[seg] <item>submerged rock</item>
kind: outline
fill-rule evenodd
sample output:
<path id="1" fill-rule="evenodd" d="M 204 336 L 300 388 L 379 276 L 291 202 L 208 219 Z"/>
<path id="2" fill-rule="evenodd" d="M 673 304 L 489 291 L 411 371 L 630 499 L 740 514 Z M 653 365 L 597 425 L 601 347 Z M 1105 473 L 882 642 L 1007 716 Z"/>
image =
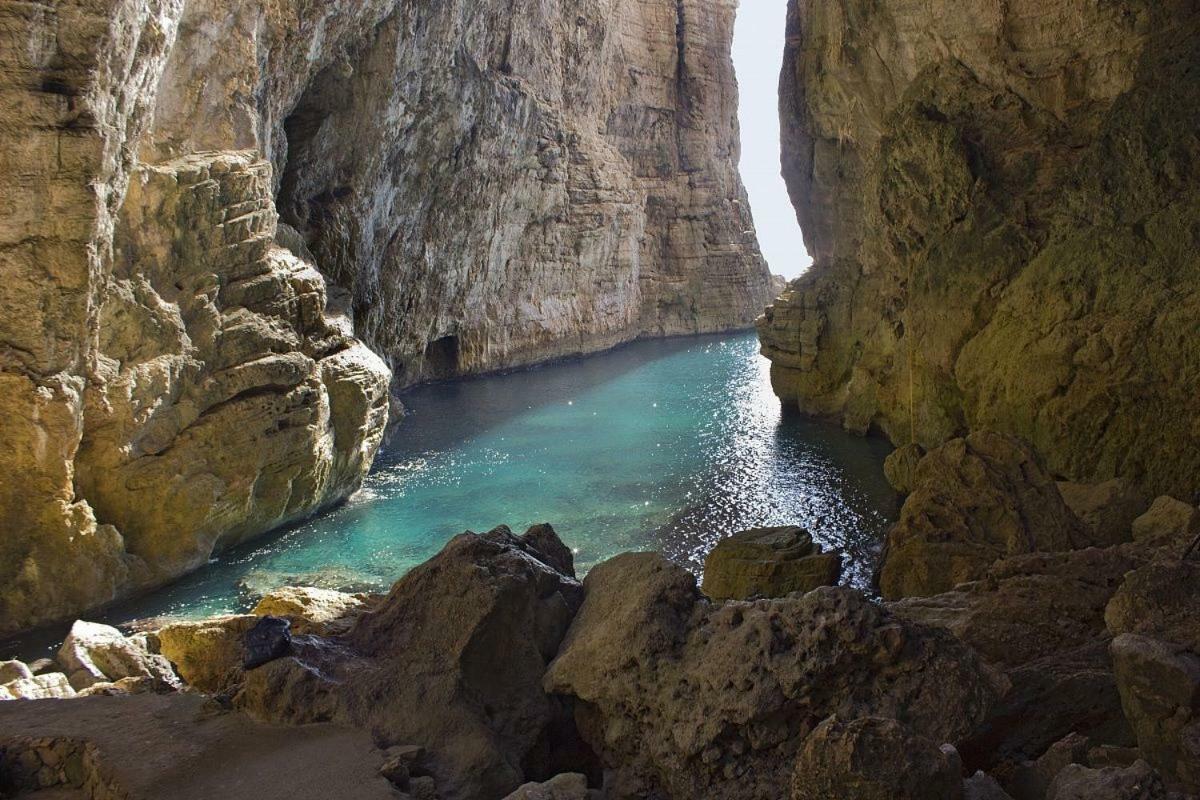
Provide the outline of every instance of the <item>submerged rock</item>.
<path id="1" fill-rule="evenodd" d="M 1002 681 L 951 635 L 900 620 L 848 588 L 826 588 L 781 599 L 714 606 L 702 597 L 691 574 L 654 554 L 626 554 L 595 567 L 586 578 L 584 604 L 544 681 L 549 692 L 574 698 L 581 733 L 614 773 L 613 797 L 641 797 L 664 791 L 668 796 L 778 800 L 789 792 L 793 761 L 803 741 L 820 720 L 835 714 L 846 721 L 868 716 L 896 718 L 918 735 L 943 743 L 965 736 L 985 715 L 1002 690 Z"/>
<path id="2" fill-rule="evenodd" d="M 805 739 L 797 760 L 791 786 L 790 800 L 828 800 L 832 798 L 853 798 L 857 800 L 960 800 L 962 793 L 961 763 L 955 754 L 940 747 L 933 741 L 913 733 L 893 719 L 863 718 L 844 723 L 834 717 L 823 722 Z"/>
<path id="3" fill-rule="evenodd" d="M 1033 552 L 1070 550 L 1090 544 L 1090 533 L 1065 504 L 1057 486 L 1030 446 L 1021 440 L 991 432 L 982 432 L 946 443 L 922 458 L 914 474 L 912 491 L 902 508 L 900 520 L 888 533 L 879 578 L 880 588 L 887 599 L 938 594 L 953 589 L 957 584 L 980 578 L 997 558 Z"/>
<path id="4" fill-rule="evenodd" d="M 755 529 L 735 534 L 719 542 L 705 560 L 702 592 L 714 600 L 744 600 L 760 597 L 779 597 L 795 592 L 807 592 L 822 586 L 836 585 L 841 575 L 842 559 L 838 553 L 823 553 L 821 548 L 803 528 L 791 526 Z"/>

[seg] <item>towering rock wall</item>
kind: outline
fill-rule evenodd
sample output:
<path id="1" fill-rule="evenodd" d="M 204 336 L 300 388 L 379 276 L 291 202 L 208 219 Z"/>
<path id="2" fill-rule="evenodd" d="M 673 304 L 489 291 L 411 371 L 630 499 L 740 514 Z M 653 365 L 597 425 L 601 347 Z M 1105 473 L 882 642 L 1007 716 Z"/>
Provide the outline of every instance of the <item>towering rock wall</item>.
<path id="1" fill-rule="evenodd" d="M 766 299 L 768 280 L 737 173 L 736 89 L 728 56 L 735 1 L 645 0 L 426 3 L 415 0 L 66 0 L 48 5 L 0 1 L 0 267 L 0 460 L 0 634 L 16 631 L 158 584 L 206 562 L 212 553 L 341 500 L 358 486 L 383 437 L 389 387 L 602 348 L 638 336 L 718 330 L 747 325 Z"/>
<path id="2" fill-rule="evenodd" d="M 816 266 L 786 292 L 759 324 L 777 394 L 808 412 L 840 419 L 851 430 L 881 430 L 895 441 L 934 444 L 969 429 L 992 428 L 1024 436 L 1044 453 L 1054 473 L 1073 478 L 1101 479 L 1124 474 L 1155 490 L 1187 497 L 1200 486 L 1200 226 L 1200 4 L 1192 0 L 1024 0 L 929 3 L 924 0 L 792 0 L 781 94 L 784 129 L 784 171 Z"/>

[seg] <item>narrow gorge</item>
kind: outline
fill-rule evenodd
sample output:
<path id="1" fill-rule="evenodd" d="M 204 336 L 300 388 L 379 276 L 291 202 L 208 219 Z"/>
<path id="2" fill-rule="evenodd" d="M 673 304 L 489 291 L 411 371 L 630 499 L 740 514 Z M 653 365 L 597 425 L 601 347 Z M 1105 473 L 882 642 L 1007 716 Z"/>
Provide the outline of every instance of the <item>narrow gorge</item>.
<path id="1" fill-rule="evenodd" d="M 3 434 L 6 477 L 0 499 L 0 634 L 64 618 L 207 564 L 214 553 L 341 501 L 358 487 L 380 444 L 389 415 L 389 389 L 607 348 L 638 337 L 718 331 L 748 326 L 769 299 L 769 281 L 737 170 L 736 91 L 729 54 L 735 3 L 627 0 L 506 5 L 351 0 L 336 2 L 91 1 L 4 5 L 3 229 Z"/>
<path id="2" fill-rule="evenodd" d="M 0 799 L 32 800 L 1197 800 L 1200 786 L 1200 0 L 711 0 L 0 0 L 0 443 Z M 741 129 L 780 125 L 781 177 L 808 250 L 781 264 L 750 211 L 763 209 Z M 736 55 L 750 37 L 780 65 L 778 118 L 739 120 L 739 82 L 760 81 Z"/>

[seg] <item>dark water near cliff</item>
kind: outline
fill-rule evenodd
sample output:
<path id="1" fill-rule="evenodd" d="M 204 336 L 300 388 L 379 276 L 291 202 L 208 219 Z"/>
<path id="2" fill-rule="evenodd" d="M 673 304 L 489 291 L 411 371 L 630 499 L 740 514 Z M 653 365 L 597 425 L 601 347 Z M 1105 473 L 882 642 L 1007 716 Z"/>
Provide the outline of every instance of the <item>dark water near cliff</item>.
<path id="1" fill-rule="evenodd" d="M 507 524 L 519 532 L 532 523 L 550 521 L 574 552 L 581 570 L 625 550 L 656 549 L 697 570 L 707 550 L 723 535 L 758 525 L 802 524 L 827 546 L 845 550 L 850 558 L 846 581 L 866 586 L 896 500 L 881 474 L 886 443 L 851 436 L 832 426 L 784 415 L 769 386 L 767 361 L 758 355 L 755 337 L 747 335 L 640 342 L 606 354 L 525 371 L 418 388 L 403 398 L 409 413 L 360 493 L 340 509 L 226 555 L 169 588 L 116 609 L 106 616 L 111 623 L 158 615 L 199 616 L 247 608 L 257 594 L 280 585 L 301 584 L 347 589 L 384 589 L 408 569 L 433 555 L 456 533 Z"/>

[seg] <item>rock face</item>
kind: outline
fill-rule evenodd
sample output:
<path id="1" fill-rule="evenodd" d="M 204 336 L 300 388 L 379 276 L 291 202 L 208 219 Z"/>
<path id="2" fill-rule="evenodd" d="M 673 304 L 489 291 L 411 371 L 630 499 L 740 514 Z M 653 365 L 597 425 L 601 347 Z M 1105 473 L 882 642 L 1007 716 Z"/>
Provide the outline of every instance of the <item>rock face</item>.
<path id="1" fill-rule="evenodd" d="M 391 747 L 417 743 L 429 752 L 424 765 L 443 799 L 504 797 L 528 780 L 546 780 L 557 774 L 556 753 L 569 753 L 575 740 L 569 704 L 544 692 L 541 679 L 580 603 L 582 590 L 574 578 L 569 553 L 548 526 L 538 526 L 519 538 L 503 527 L 482 535 L 464 534 L 455 538 L 437 556 L 404 576 L 375 610 L 363 614 L 345 636 L 329 638 L 309 635 L 292 636 L 292 654 L 242 674 L 214 671 L 237 707 L 263 719 L 294 723 L 338 721 L 369 729 L 377 743 Z M 211 660 L 194 655 L 193 661 L 227 664 L 238 655 L 228 635 L 212 638 L 222 656 Z"/>
<path id="2" fill-rule="evenodd" d="M 51 7 L 17 5 L 7 9 L 1 53 L 6 126 L 0 133 L 0 266 L 0 438 L 5 444 L 0 512 L 0 636 L 154 586 L 207 562 L 213 553 L 340 501 L 357 488 L 380 442 L 388 413 L 389 366 L 398 385 L 600 349 L 638 336 L 720 330 L 748 325 L 768 299 L 769 283 L 737 172 L 736 90 L 729 55 L 735 1 L 643 0 L 418 3 L 411 0 L 337 0 L 329 3 L 192 0 L 66 0 Z"/>
<path id="3" fill-rule="evenodd" d="M 954 439 L 921 458 L 909 482 L 910 493 L 902 509 L 900 519 L 887 535 L 879 582 L 882 593 L 889 599 L 936 594 L 953 589 L 957 584 L 982 577 L 996 558 L 1040 551 L 1062 551 L 1085 546 L 1095 535 L 1071 512 L 1037 454 L 1022 440 L 982 430 L 964 439 Z"/>
<path id="4" fill-rule="evenodd" d="M 1126 475 L 1151 492 L 1190 497 L 1200 486 L 1200 434 L 1192 422 L 1200 411 L 1200 352 L 1194 346 L 1200 282 L 1200 231 L 1191 223 L 1200 211 L 1200 142 L 1194 132 L 1200 109 L 1200 12 L 1193 0 L 1025 0 L 930 3 L 919 0 L 791 0 L 782 84 L 784 171 L 815 265 L 769 309 L 759 328 L 777 392 L 790 406 L 842 421 L 850 430 L 881 430 L 899 445 L 916 441 L 930 448 L 967 431 L 988 428 L 1023 436 L 1043 452 L 1053 475 L 1094 482 Z"/>
<path id="5" fill-rule="evenodd" d="M 788 796 L 794 762 L 802 741 L 824 719 L 835 714 L 847 721 L 865 717 L 885 717 L 904 723 L 915 734 L 939 743 L 960 739 L 982 720 L 999 690 L 998 679 L 983 667 L 972 652 L 948 634 L 900 621 L 848 588 L 823 588 L 802 596 L 714 606 L 698 593 L 694 576 L 654 554 L 626 554 L 594 568 L 585 580 L 585 601 L 544 681 L 548 691 L 574 698 L 579 731 L 615 775 L 607 788 L 613 798 L 664 796 L 771 800 Z"/>
<path id="6" fill-rule="evenodd" d="M 831 718 L 820 725 L 806 738 L 796 764 L 790 800 L 826 800 L 830 798 L 854 798 L 858 800 L 962 800 L 962 762 L 932 741 L 913 734 L 892 719 L 863 718 L 844 724 L 835 718 Z"/>
<path id="7" fill-rule="evenodd" d="M 798 527 L 757 529 L 741 532 L 719 542 L 706 558 L 702 590 L 706 596 L 716 600 L 782 597 L 793 592 L 806 592 L 820 587 L 837 584 L 841 574 L 842 558 L 838 553 L 824 553 L 808 532 Z"/>

